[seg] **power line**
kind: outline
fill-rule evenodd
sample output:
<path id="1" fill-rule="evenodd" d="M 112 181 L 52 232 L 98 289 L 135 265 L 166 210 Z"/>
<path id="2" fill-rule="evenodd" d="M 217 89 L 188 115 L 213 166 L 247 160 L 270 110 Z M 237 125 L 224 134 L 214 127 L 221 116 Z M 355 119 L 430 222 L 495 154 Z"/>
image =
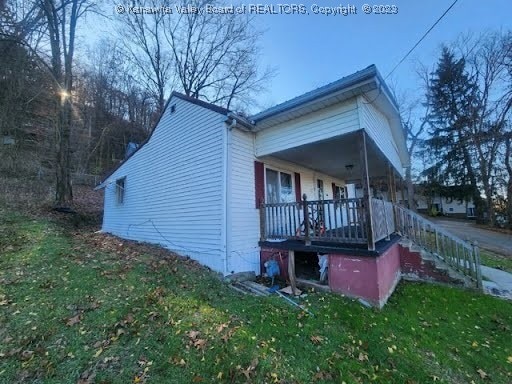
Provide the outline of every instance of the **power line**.
<path id="1" fill-rule="evenodd" d="M 386 79 L 401 65 L 414 50 L 425 38 L 434 28 L 444 17 L 454 6 L 458 1 L 459 0 L 454 0 L 453 2 L 444 12 L 435 22 L 424 34 L 418 41 L 407 53 L 395 66 L 388 74 L 385 78 Z"/>

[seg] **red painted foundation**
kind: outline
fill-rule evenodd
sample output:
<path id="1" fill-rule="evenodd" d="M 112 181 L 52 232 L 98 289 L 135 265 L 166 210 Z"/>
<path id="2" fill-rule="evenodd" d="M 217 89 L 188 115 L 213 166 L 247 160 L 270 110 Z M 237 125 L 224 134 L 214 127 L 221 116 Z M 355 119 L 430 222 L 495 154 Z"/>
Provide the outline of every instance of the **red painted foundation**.
<path id="1" fill-rule="evenodd" d="M 356 256 L 345 254 L 329 254 L 329 285 L 332 291 L 340 293 L 352 297 L 361 298 L 378 307 L 382 307 L 392 293 L 400 278 L 400 253 L 398 244 L 394 244 L 388 250 L 378 257 L 372 256 Z"/>
<path id="2" fill-rule="evenodd" d="M 449 274 L 446 269 L 439 268 L 433 261 L 423 257 L 419 251 L 411 251 L 409 247 L 396 242 L 382 254 L 378 256 L 359 256 L 337 253 L 329 254 L 328 283 L 332 291 L 351 297 L 363 299 L 375 306 L 382 307 L 393 292 L 401 276 L 406 279 L 462 285 L 463 281 Z M 269 248 L 261 248 L 261 273 L 265 272 L 264 264 L 267 260 L 274 259 L 280 264 L 280 276 L 284 279 L 288 279 L 288 251 Z"/>
<path id="3" fill-rule="evenodd" d="M 372 256 L 357 256 L 346 254 L 329 254 L 328 280 L 330 289 L 334 292 L 340 293 L 351 297 L 362 298 L 375 306 L 382 307 L 392 293 L 400 278 L 400 253 L 398 244 L 394 244 L 384 253 L 378 257 Z M 269 248 L 262 248 L 260 253 L 261 257 L 261 273 L 265 272 L 264 262 L 273 258 L 279 263 L 281 275 L 283 279 L 288 279 L 288 251 Z"/>

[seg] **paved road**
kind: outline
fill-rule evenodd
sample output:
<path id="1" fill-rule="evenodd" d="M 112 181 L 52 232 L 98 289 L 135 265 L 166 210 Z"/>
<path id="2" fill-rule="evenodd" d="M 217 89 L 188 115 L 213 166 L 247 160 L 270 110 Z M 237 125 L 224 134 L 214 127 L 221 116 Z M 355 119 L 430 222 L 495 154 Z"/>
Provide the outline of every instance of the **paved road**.
<path id="1" fill-rule="evenodd" d="M 507 256 L 512 257 L 512 235 L 483 229 L 476 226 L 474 222 L 461 220 L 441 218 L 429 218 L 428 219 L 435 222 L 448 231 L 463 239 L 468 239 L 471 241 L 477 241 L 480 247 Z"/>

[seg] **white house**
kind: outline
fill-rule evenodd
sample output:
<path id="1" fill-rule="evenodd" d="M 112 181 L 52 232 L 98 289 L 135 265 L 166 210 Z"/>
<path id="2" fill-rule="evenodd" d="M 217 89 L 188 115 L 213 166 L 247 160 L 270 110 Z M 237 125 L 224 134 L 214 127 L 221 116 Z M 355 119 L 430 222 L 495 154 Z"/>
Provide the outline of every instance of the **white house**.
<path id="1" fill-rule="evenodd" d="M 452 197 L 436 195 L 432 197 L 428 197 L 419 194 L 415 194 L 415 200 L 417 204 L 417 211 L 423 213 L 430 214 L 432 210 L 440 214 L 451 217 L 460 218 L 475 218 L 475 206 L 471 198 L 465 199 L 460 199 Z"/>
<path id="2" fill-rule="evenodd" d="M 278 248 L 321 252 L 324 246 L 363 249 L 374 253 L 392 231 L 384 217 L 390 208 L 368 199 L 356 199 L 353 183 L 361 183 L 367 192 L 370 178 L 388 178 L 392 187 L 396 178 L 402 177 L 409 160 L 397 105 L 377 69 L 372 65 L 363 70 L 259 113 L 249 118 L 243 118 L 223 108 L 173 92 L 151 137 L 98 186 L 105 189 L 104 217 L 102 230 L 124 238 L 160 244 L 181 254 L 187 255 L 222 274 L 252 270 L 259 274 L 264 251 Z M 311 221 L 303 220 L 306 213 L 310 215 Z M 308 203 L 300 202 L 305 193 Z"/>

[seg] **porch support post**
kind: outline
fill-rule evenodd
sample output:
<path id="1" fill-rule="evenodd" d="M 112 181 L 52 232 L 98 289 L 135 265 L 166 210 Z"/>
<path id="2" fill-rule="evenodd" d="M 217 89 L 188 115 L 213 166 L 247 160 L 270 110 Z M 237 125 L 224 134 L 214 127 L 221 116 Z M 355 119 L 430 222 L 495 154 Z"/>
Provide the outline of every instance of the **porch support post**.
<path id="1" fill-rule="evenodd" d="M 370 191 L 370 185 L 368 169 L 367 142 L 366 132 L 362 128 L 360 135 L 359 143 L 360 151 L 361 177 L 362 181 L 363 193 L 363 202 L 366 207 L 365 213 L 367 234 L 367 241 L 369 250 L 375 250 L 374 233 L 373 228 L 372 213 L 372 209 Z"/>
<path id="2" fill-rule="evenodd" d="M 259 205 L 260 225 L 260 239 L 261 241 L 265 241 L 267 237 L 266 230 L 266 208 L 265 208 L 263 199 L 262 199 Z"/>
<path id="3" fill-rule="evenodd" d="M 394 205 L 398 204 L 397 203 L 397 176 L 399 177 L 398 181 L 400 184 L 400 175 L 397 175 L 397 173 L 391 164 L 392 163 L 388 163 L 388 170 L 391 182 L 392 187 L 391 200 L 393 204 Z M 393 218 L 395 225 L 394 227 L 396 232 L 398 226 L 398 214 L 397 209 L 393 206 Z"/>
<path id="4" fill-rule="evenodd" d="M 292 292 L 294 296 L 297 294 L 295 269 L 295 258 L 294 251 L 289 249 L 288 254 L 288 276 L 290 281 L 290 285 L 292 289 Z"/>
<path id="5" fill-rule="evenodd" d="M 403 203 L 403 207 L 404 206 L 409 209 L 411 209 L 411 203 L 413 203 L 409 201 L 409 197 L 407 200 L 407 204 L 404 202 L 406 202 L 404 188 L 404 181 L 401 177 L 400 179 L 400 183 L 401 199 Z M 409 196 L 409 193 L 408 194 Z"/>
<path id="6" fill-rule="evenodd" d="M 390 163 L 388 162 L 386 170 L 387 177 L 388 191 L 388 201 L 390 201 L 394 203 L 396 203 L 396 185 L 395 180 L 396 182 L 394 171 Z"/>

